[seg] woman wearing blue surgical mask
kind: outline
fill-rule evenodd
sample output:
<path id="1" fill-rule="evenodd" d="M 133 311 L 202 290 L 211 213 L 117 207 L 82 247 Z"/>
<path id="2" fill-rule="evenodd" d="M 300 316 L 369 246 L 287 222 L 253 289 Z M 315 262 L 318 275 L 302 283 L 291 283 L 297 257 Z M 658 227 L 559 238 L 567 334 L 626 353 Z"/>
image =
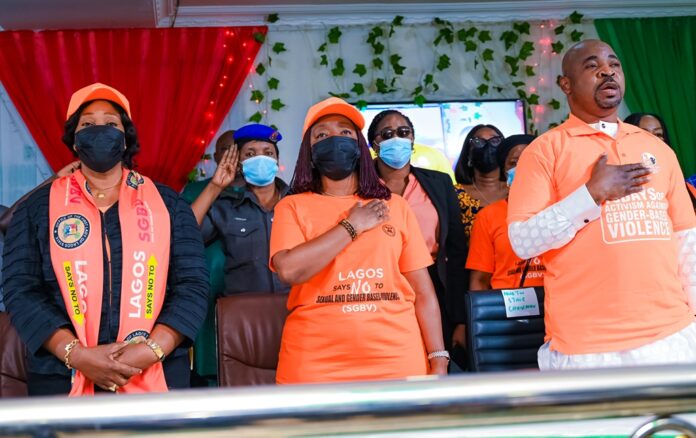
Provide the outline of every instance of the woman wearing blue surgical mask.
<path id="1" fill-rule="evenodd" d="M 234 134 L 235 145 L 224 152 L 211 181 L 192 204 L 192 208 L 201 229 L 206 244 L 218 238 L 222 241 L 225 258 L 225 295 L 249 292 L 287 293 L 290 287 L 279 280 L 277 275 L 269 270 L 268 250 L 275 205 L 288 193 L 288 185 L 276 175 L 279 169 L 277 142 L 283 138 L 278 131 L 268 125 L 252 124 L 238 129 Z M 233 190 L 230 186 L 240 173 L 246 182 L 245 191 Z"/>
<path id="2" fill-rule="evenodd" d="M 408 117 L 396 110 L 386 110 L 376 115 L 368 129 L 367 139 L 377 156 L 375 163 L 378 174 L 392 193 L 403 196 L 415 214 L 421 231 L 434 262 L 429 268 L 430 277 L 435 287 L 440 307 L 443 326 L 443 337 L 448 348 L 452 345 L 452 335 L 455 325 L 464 321 L 462 296 L 460 293 L 468 282 L 468 277 L 464 268 L 467 252 L 457 198 L 450 178 L 444 173 L 412 166 L 410 162 L 414 140 L 414 126 Z"/>

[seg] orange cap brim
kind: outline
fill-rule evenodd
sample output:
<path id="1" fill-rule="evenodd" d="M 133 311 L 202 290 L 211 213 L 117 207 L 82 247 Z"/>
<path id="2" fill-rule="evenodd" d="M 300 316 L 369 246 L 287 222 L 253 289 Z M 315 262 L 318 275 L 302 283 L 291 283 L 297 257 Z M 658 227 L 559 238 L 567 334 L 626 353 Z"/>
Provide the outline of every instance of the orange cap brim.
<path id="1" fill-rule="evenodd" d="M 66 116 L 66 120 L 75 113 L 80 106 L 86 102 L 96 100 L 106 100 L 117 104 L 124 109 L 129 118 L 133 118 L 131 116 L 129 103 L 126 97 L 116 89 L 107 85 L 99 83 L 95 83 L 74 92 L 70 100 Z"/>
<path id="2" fill-rule="evenodd" d="M 321 118 L 330 115 L 342 115 L 350 120 L 361 130 L 364 128 L 365 122 L 363 115 L 356 107 L 341 99 L 335 97 L 331 97 L 312 106 L 308 111 L 305 120 L 303 130 L 303 134 Z"/>

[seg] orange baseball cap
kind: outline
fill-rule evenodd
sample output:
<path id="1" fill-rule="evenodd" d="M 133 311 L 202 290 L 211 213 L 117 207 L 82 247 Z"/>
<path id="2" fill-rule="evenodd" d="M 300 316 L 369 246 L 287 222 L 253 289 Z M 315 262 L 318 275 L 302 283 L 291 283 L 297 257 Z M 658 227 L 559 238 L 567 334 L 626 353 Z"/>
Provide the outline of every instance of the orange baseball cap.
<path id="1" fill-rule="evenodd" d="M 125 111 L 130 119 L 131 118 L 129 102 L 125 96 L 117 90 L 107 85 L 100 83 L 94 83 L 74 92 L 70 100 L 67 112 L 66 121 L 83 103 L 94 100 L 106 100 L 120 105 Z"/>
<path id="2" fill-rule="evenodd" d="M 365 124 L 364 117 L 358 109 L 344 100 L 336 97 L 330 97 L 310 107 L 306 116 L 303 129 L 303 134 L 317 121 L 321 118 L 328 115 L 341 115 L 346 117 L 350 120 L 361 130 L 363 129 Z"/>

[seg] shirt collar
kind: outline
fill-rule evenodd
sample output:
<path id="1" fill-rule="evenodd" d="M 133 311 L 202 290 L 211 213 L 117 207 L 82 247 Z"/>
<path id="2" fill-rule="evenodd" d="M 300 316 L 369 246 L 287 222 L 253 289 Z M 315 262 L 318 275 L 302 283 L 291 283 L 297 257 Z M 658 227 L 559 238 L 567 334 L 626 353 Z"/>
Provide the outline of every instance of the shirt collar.
<path id="1" fill-rule="evenodd" d="M 618 122 L 609 122 L 601 120 L 599 122 L 592 124 L 588 124 L 594 129 L 603 132 L 612 138 L 616 138 L 618 130 Z"/>
<path id="2" fill-rule="evenodd" d="M 252 191 L 247 189 L 246 185 L 241 187 L 227 187 L 220 196 L 232 199 L 236 205 L 240 204 L 246 200 L 250 200 L 251 202 L 258 203 L 256 197 Z M 275 177 L 275 183 L 280 193 L 280 197 L 283 198 L 288 192 L 290 188 L 282 179 Z"/>
<path id="3" fill-rule="evenodd" d="M 602 132 L 595 129 L 579 118 L 571 113 L 568 118 L 568 120 L 561 125 L 561 128 L 565 130 L 569 135 L 574 136 L 601 135 L 607 135 Z M 616 138 L 619 138 L 625 135 L 641 132 L 641 128 L 623 122 L 619 119 L 617 119 L 618 127 Z"/>

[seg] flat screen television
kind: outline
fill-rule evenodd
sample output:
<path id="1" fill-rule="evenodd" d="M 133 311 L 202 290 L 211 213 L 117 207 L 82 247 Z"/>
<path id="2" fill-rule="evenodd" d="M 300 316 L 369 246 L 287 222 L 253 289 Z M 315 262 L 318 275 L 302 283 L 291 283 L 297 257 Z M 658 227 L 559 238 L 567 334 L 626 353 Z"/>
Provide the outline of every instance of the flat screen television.
<path id="1" fill-rule="evenodd" d="M 453 165 L 458 159 L 465 137 L 473 127 L 479 124 L 492 124 L 499 128 L 505 136 L 526 133 L 526 127 L 524 112 L 524 102 L 518 99 L 498 100 L 444 101 L 426 103 L 421 107 L 412 103 L 371 103 L 361 110 L 366 122 L 364 133 L 367 138 L 367 130 L 373 118 L 380 112 L 387 109 L 395 109 L 405 114 L 414 124 L 415 142 L 441 150 Z"/>

